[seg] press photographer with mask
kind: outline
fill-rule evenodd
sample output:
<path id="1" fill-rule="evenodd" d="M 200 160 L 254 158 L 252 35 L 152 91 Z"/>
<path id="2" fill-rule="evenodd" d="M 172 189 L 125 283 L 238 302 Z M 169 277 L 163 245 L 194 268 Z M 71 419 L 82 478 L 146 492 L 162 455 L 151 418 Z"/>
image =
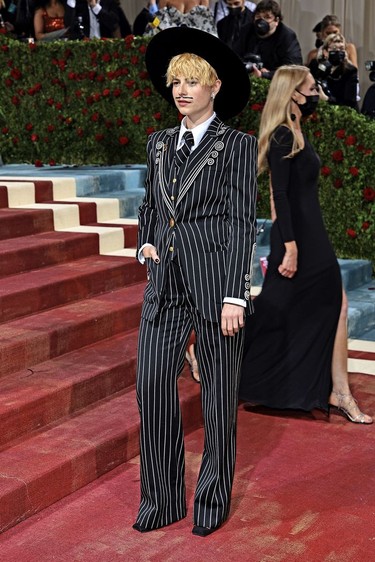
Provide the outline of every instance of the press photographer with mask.
<path id="1" fill-rule="evenodd" d="M 302 64 L 302 55 L 300 45 L 294 31 L 286 26 L 282 21 L 283 18 L 279 4 L 273 0 L 262 0 L 257 5 L 254 14 L 254 22 L 247 32 L 241 36 L 241 49 L 243 53 L 247 53 L 242 58 L 250 60 L 253 55 L 259 55 L 262 65 L 253 65 L 251 68 L 252 74 L 257 77 L 262 77 L 271 79 L 276 69 L 283 65 L 290 64 Z"/>
<path id="2" fill-rule="evenodd" d="M 357 96 L 358 92 L 358 69 L 351 62 L 348 57 L 345 39 L 339 32 L 328 36 L 324 41 L 323 46 L 319 49 L 317 58 L 312 60 L 309 65 L 310 70 L 315 79 L 319 81 L 325 94 L 328 96 L 328 102 L 337 105 L 344 105 L 358 110 Z"/>
<path id="3" fill-rule="evenodd" d="M 253 22 L 254 18 L 253 12 L 246 7 L 245 0 L 225 0 L 225 4 L 229 12 L 227 16 L 217 22 L 217 30 L 219 38 L 229 46 L 243 60 L 245 53 L 241 47 L 241 37 L 247 34 Z"/>

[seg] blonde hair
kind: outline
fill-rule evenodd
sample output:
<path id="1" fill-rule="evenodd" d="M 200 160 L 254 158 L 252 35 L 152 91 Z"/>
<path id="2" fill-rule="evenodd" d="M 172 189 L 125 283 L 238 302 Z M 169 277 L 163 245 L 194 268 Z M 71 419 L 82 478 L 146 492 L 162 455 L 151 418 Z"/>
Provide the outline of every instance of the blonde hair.
<path id="1" fill-rule="evenodd" d="M 300 151 L 303 147 L 294 130 L 293 125 L 293 121 L 291 116 L 293 111 L 292 100 L 293 93 L 302 86 L 310 71 L 307 67 L 300 65 L 286 65 L 278 68 L 273 77 L 270 85 L 266 102 L 261 116 L 259 136 L 259 143 L 258 168 L 260 173 L 268 169 L 267 155 L 269 150 L 269 146 L 275 131 L 280 125 L 284 125 L 290 129 L 293 135 L 293 140 L 292 149 L 290 153 L 287 157 L 291 158 Z"/>
<path id="2" fill-rule="evenodd" d="M 170 86 L 175 78 L 179 76 L 182 76 L 189 79 L 196 79 L 203 86 L 213 86 L 218 79 L 215 69 L 204 59 L 192 53 L 183 53 L 172 58 L 169 63 L 166 75 L 166 80 L 167 86 Z"/>
<path id="3" fill-rule="evenodd" d="M 346 41 L 344 36 L 340 33 L 332 33 L 326 37 L 322 46 L 323 49 L 327 50 L 329 46 L 333 43 L 337 43 L 339 42 L 344 44 L 344 48 L 346 49 Z"/>

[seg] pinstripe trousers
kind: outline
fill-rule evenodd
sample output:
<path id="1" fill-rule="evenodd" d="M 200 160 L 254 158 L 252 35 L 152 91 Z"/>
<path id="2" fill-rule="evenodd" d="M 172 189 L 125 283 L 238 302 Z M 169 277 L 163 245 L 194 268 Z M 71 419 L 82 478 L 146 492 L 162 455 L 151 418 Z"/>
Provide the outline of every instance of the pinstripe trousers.
<path id="1" fill-rule="evenodd" d="M 180 268 L 176 262 L 170 261 L 165 292 L 157 318 L 151 321 L 142 318 L 140 323 L 137 371 L 137 397 L 141 420 L 140 442 L 141 460 L 141 500 L 136 524 L 143 530 L 152 530 L 172 523 L 186 516 L 184 440 L 177 384 L 177 380 L 183 368 L 187 343 L 192 329 L 196 332 L 196 353 L 200 369 L 202 406 L 205 434 L 203 455 L 194 500 L 194 524 L 206 527 L 216 527 L 228 517 L 235 464 L 237 403 L 238 385 L 243 345 L 243 329 L 233 337 L 223 336 L 220 324 L 204 319 L 195 306 Z"/>

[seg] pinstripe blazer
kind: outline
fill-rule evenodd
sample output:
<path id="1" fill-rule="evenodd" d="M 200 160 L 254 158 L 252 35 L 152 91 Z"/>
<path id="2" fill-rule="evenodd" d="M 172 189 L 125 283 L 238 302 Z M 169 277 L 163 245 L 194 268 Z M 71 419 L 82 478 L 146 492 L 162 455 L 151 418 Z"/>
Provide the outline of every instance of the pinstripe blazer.
<path id="1" fill-rule="evenodd" d="M 148 161 L 145 198 L 139 210 L 138 250 L 146 243 L 152 243 L 156 248 L 161 262 L 157 265 L 151 259 L 147 259 L 148 281 L 144 296 L 143 317 L 152 320 L 157 314 L 165 285 L 166 273 L 169 260 L 177 258 L 198 310 L 207 320 L 220 322 L 224 296 L 247 300 L 247 313 L 251 313 L 250 286 L 256 234 L 257 152 L 257 142 L 255 138 L 230 128 L 215 117 L 196 149 L 189 156 L 177 174 L 174 160 L 178 141 L 179 127 L 160 131 L 150 135 L 147 147 Z"/>

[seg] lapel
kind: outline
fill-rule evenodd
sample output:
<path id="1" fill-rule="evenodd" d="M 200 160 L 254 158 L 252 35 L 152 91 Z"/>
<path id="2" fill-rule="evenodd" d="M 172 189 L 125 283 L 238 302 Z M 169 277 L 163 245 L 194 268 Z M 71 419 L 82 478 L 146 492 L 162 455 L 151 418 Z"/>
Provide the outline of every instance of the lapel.
<path id="1" fill-rule="evenodd" d="M 179 190 L 177 200 L 177 205 L 180 203 L 199 174 L 205 166 L 210 166 L 214 165 L 219 154 L 224 148 L 223 136 L 228 127 L 216 116 L 209 126 L 198 146 L 190 155 L 180 170 L 179 185 Z"/>
<path id="2" fill-rule="evenodd" d="M 180 127 L 166 130 L 164 138 L 156 143 L 156 157 L 155 162 L 158 166 L 158 176 L 159 184 L 164 202 L 169 211 L 174 215 L 176 205 L 180 203 L 183 198 L 200 172 L 206 165 L 210 166 L 214 165 L 220 152 L 225 146 L 222 138 L 228 127 L 216 116 L 209 126 L 198 146 L 191 154 L 179 170 L 179 190 L 176 203 L 173 204 L 170 198 L 169 187 L 175 174 L 175 169 L 174 158 L 176 150 Z"/>

